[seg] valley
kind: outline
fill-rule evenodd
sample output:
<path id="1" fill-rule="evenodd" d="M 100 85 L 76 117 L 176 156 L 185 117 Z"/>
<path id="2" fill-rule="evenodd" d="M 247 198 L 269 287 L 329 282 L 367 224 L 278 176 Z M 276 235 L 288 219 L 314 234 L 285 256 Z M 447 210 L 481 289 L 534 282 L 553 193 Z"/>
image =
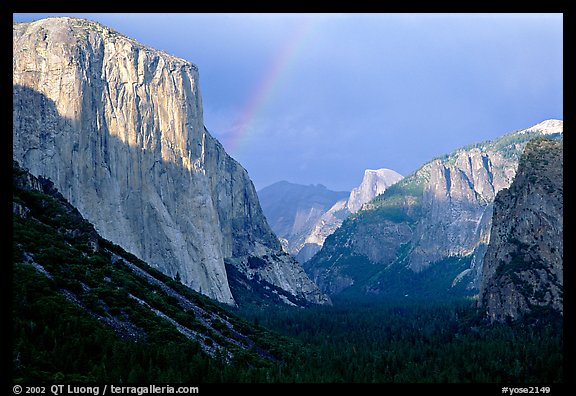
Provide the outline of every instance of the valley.
<path id="1" fill-rule="evenodd" d="M 358 170 L 358 184 L 346 191 L 333 191 L 323 185 L 279 181 L 257 191 L 249 173 L 205 126 L 199 68 L 194 63 L 144 44 L 98 22 L 74 17 L 57 17 L 13 24 L 13 116 L 11 324 L 12 384 L 57 383 L 484 383 L 555 384 L 564 383 L 563 202 L 563 120 L 551 118 L 483 141 L 472 142 L 421 163 L 413 172 L 403 175 L 391 169 L 385 155 L 375 167 Z"/>
<path id="2" fill-rule="evenodd" d="M 101 237 L 57 191 L 49 180 L 36 178 L 14 164 L 14 291 L 13 295 L 15 382 L 29 383 L 37 381 L 139 383 L 221 382 L 386 383 L 487 382 L 563 383 L 563 317 L 553 310 L 538 311 L 512 323 L 490 323 L 483 309 L 472 299 L 455 296 L 450 298 L 414 293 L 420 297 L 403 300 L 369 300 L 351 303 L 342 298 L 334 300 L 334 306 L 293 307 L 274 300 L 264 286 L 260 298 L 234 296 L 242 304 L 235 308 L 220 304 L 187 288 Z"/>

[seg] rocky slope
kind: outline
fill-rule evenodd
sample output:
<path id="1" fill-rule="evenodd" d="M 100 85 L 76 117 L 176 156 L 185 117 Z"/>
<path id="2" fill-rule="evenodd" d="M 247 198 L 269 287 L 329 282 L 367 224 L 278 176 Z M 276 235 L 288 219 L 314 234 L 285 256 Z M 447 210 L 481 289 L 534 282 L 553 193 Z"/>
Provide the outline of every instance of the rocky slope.
<path id="1" fill-rule="evenodd" d="M 61 375 L 68 374 L 97 375 L 95 358 L 104 358 L 108 373 L 122 365 L 115 359 L 106 359 L 104 351 L 112 344 L 121 349 L 138 343 L 143 349 L 156 348 L 168 349 L 171 343 L 178 343 L 180 349 L 195 350 L 195 359 L 222 357 L 228 363 L 248 357 L 253 365 L 262 359 L 275 360 L 273 356 L 259 344 L 262 334 L 257 334 L 250 325 L 226 311 L 207 298 L 198 294 L 149 266 L 100 236 L 92 225 L 83 218 L 76 208 L 69 204 L 48 179 L 33 176 L 13 161 L 13 261 L 14 281 L 13 286 L 14 376 L 37 380 L 48 378 L 48 373 Z M 85 353 L 86 365 L 77 365 L 78 356 Z M 75 350 L 74 357 L 68 356 L 71 347 Z M 66 364 L 69 359 L 76 361 L 75 365 Z M 44 367 L 41 362 L 46 360 L 50 361 Z M 98 347 L 91 346 L 97 339 Z M 152 364 L 146 359 L 145 366 Z M 129 363 L 137 364 L 135 359 Z"/>
<path id="2" fill-rule="evenodd" d="M 251 257 L 271 257 L 282 248 L 262 213 L 255 190 L 245 170 L 229 156 L 204 127 L 197 66 L 191 63 L 145 46 L 113 30 L 93 22 L 72 18 L 51 18 L 30 23 L 13 24 L 13 156 L 34 174 L 49 177 L 66 198 L 92 223 L 103 237 L 116 243 L 170 276 L 179 276 L 184 284 L 222 302 L 234 304 L 225 267 L 225 258 L 244 263 Z M 268 259 L 260 272 L 263 279 L 312 302 L 325 302 L 325 298 L 299 268 L 296 261 Z M 239 272 L 251 276 L 240 266 Z"/>
<path id="3" fill-rule="evenodd" d="M 299 262 L 304 263 L 311 259 L 322 247 L 326 238 L 334 232 L 350 214 L 347 207 L 347 199 L 342 199 L 338 201 L 319 218 L 307 234 L 303 244 L 298 252 L 296 256 Z"/>
<path id="4" fill-rule="evenodd" d="M 327 236 L 333 233 L 350 213 L 355 213 L 366 203 L 383 192 L 390 186 L 402 179 L 402 176 L 393 170 L 383 168 L 375 170 L 366 169 L 361 184 L 350 192 L 334 192 L 321 185 L 313 185 L 307 186 L 290 183 L 284 181 L 276 183 L 261 190 L 258 193 L 263 210 L 274 232 L 278 235 L 285 250 L 297 258 L 299 262 L 303 263 L 309 260 L 322 246 Z"/>
<path id="5" fill-rule="evenodd" d="M 544 306 L 563 314 L 563 142 L 539 139 L 528 143 L 519 164 L 518 173 L 509 188 L 501 190 L 495 198 L 490 241 L 484 259 L 480 295 L 480 303 L 486 309 L 488 317 L 493 321 L 503 321 L 508 318 L 517 319 L 525 314 L 541 311 Z"/>
<path id="6" fill-rule="evenodd" d="M 263 211 L 272 229 L 281 240 L 286 252 L 296 256 L 302 248 L 307 237 L 323 215 L 337 202 L 348 197 L 349 192 L 340 192 L 332 191 L 321 185 L 302 185 L 281 181 L 259 190 L 258 194 Z"/>
<path id="7" fill-rule="evenodd" d="M 497 192 L 509 186 L 515 175 L 519 157 L 527 141 L 542 135 L 557 137 L 562 135 L 562 121 L 548 120 L 525 130 L 514 132 L 497 139 L 468 146 L 427 163 L 411 175 L 398 182 L 345 221 L 337 231 L 327 238 L 321 251 L 305 265 L 306 271 L 325 292 L 335 295 L 343 292 L 357 296 L 406 297 L 414 294 L 441 297 L 454 292 L 472 294 L 478 292 L 483 258 L 490 235 L 492 204 Z"/>
<path id="8" fill-rule="evenodd" d="M 402 179 L 404 177 L 393 170 L 382 168 L 374 170 L 369 169 L 365 170 L 361 184 L 350 192 L 347 200 L 341 200 L 335 203 L 318 221 L 305 240 L 305 244 L 297 257 L 300 262 L 304 263 L 313 257 L 322 247 L 326 238 L 339 228 L 344 220 L 351 214 L 355 213 L 362 208 L 362 206 L 377 196 L 381 194 L 388 188 Z"/>

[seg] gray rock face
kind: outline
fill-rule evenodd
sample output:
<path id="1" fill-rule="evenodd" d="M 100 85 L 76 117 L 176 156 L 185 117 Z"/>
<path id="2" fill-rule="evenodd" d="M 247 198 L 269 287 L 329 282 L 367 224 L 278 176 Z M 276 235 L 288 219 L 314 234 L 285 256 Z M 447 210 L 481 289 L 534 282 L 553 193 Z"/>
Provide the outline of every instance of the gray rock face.
<path id="1" fill-rule="evenodd" d="M 100 234 L 171 276 L 180 275 L 183 283 L 219 301 L 234 304 L 224 265 L 224 258 L 257 255 L 269 250 L 280 250 L 280 245 L 263 216 L 255 190 L 246 172 L 204 128 L 198 69 L 192 63 L 144 46 L 129 38 L 94 22 L 72 18 L 51 18 L 30 23 L 13 24 L 13 156 L 33 174 L 49 177 L 66 198 L 94 225 Z M 306 277 L 299 279 L 301 287 L 313 294 L 316 286 Z"/>
<path id="2" fill-rule="evenodd" d="M 348 199 L 347 206 L 349 213 L 355 213 L 361 209 L 362 205 L 368 202 L 385 191 L 389 187 L 402 179 L 403 176 L 392 170 L 384 168 L 373 170 L 369 169 L 365 170 L 363 179 L 360 185 L 352 190 Z"/>
<path id="3" fill-rule="evenodd" d="M 506 158 L 496 150 L 487 147 L 483 149 L 477 148 L 459 150 L 447 160 L 435 160 L 427 164 L 423 170 L 427 175 L 428 179 L 424 186 L 422 197 L 422 210 L 423 216 L 415 229 L 418 238 L 409 260 L 409 267 L 416 272 L 423 270 L 432 263 L 446 256 L 466 256 L 473 253 L 483 235 L 488 232 L 486 220 L 482 221 L 483 217 L 489 216 L 490 211 L 488 207 L 499 190 L 510 184 L 515 174 L 516 162 L 513 158 Z"/>
<path id="4" fill-rule="evenodd" d="M 449 258 L 465 258 L 470 262 L 466 268 L 460 268 L 462 261 L 456 259 L 457 266 L 453 266 L 445 275 L 448 279 L 448 288 L 458 286 L 474 291 L 479 289 L 483 258 L 490 235 L 492 204 L 497 193 L 510 185 L 515 175 L 519 157 L 527 141 L 537 136 L 562 134 L 562 120 L 549 120 L 528 129 L 512 133 L 490 142 L 485 142 L 460 149 L 449 155 L 430 161 L 413 174 L 401 180 L 376 199 L 364 205 L 362 210 L 349 218 L 325 243 L 321 251 L 305 265 L 306 271 L 324 291 L 334 292 L 332 285 L 348 284 L 356 288 L 357 293 L 385 293 L 391 279 L 402 272 L 403 282 L 413 282 L 417 274 L 430 270 L 437 263 L 446 263 Z"/>
<path id="5" fill-rule="evenodd" d="M 304 263 L 314 256 L 322 247 L 326 238 L 334 232 L 339 227 L 349 214 L 347 207 L 347 199 L 342 199 L 338 201 L 319 218 L 306 236 L 304 244 L 296 256 L 301 263 Z"/>
<path id="6" fill-rule="evenodd" d="M 306 186 L 282 181 L 264 188 L 258 192 L 263 211 L 271 227 L 278 237 L 286 241 L 286 252 L 296 256 L 304 246 L 311 231 L 318 223 L 324 214 L 337 202 L 347 197 L 350 193 L 332 191 L 321 185 L 312 185 Z"/>
<path id="7" fill-rule="evenodd" d="M 341 226 L 343 221 L 351 214 L 358 212 L 363 206 L 377 196 L 383 193 L 388 188 L 401 180 L 403 176 L 393 170 L 382 168 L 374 170 L 369 169 L 365 170 L 363 179 L 360 185 L 352 190 L 349 195 L 347 200 L 341 200 L 335 203 L 319 220 L 306 238 L 304 247 L 299 254 L 300 262 L 305 262 L 312 258 L 322 247 L 327 237 L 333 233 Z"/>
<path id="8" fill-rule="evenodd" d="M 383 168 L 375 170 L 366 169 L 361 184 L 349 193 L 331 191 L 320 185 L 316 186 L 306 186 L 285 182 L 280 182 L 260 190 L 259 195 L 264 212 L 274 231 L 286 244 L 285 250 L 296 257 L 300 263 L 304 263 L 320 250 L 326 238 L 336 230 L 350 213 L 355 213 L 366 203 L 378 195 L 383 193 L 387 188 L 402 179 L 402 175 L 390 169 Z"/>
<path id="9" fill-rule="evenodd" d="M 509 188 L 500 191 L 495 199 L 490 242 L 485 255 L 481 284 L 480 301 L 491 321 L 503 321 L 508 318 L 516 319 L 541 307 L 549 307 L 563 314 L 563 142 L 538 139 L 528 143 L 520 162 L 517 175 Z"/>

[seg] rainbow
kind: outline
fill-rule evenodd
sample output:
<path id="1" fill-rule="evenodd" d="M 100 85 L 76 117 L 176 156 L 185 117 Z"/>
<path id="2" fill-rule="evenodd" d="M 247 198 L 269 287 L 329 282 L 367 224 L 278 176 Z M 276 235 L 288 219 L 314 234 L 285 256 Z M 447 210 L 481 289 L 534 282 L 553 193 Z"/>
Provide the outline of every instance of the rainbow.
<path id="1" fill-rule="evenodd" d="M 306 18 L 303 22 L 299 24 L 290 37 L 284 44 L 277 53 L 266 72 L 249 98 L 233 128 L 227 140 L 227 151 L 231 154 L 235 154 L 241 146 L 242 142 L 246 141 L 251 132 L 251 126 L 259 113 L 272 96 L 273 89 L 277 85 L 283 73 L 297 56 L 298 51 L 306 41 L 305 39 L 309 34 L 312 23 L 312 18 Z"/>

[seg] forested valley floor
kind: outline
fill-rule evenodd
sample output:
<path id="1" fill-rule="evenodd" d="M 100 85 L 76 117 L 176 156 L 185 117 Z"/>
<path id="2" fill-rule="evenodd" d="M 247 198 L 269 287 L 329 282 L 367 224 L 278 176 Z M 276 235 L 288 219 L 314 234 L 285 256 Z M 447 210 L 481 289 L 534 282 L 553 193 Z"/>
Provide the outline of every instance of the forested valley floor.
<path id="1" fill-rule="evenodd" d="M 541 313 L 518 322 L 491 324 L 486 321 L 482 311 L 476 308 L 473 301 L 467 299 L 461 301 L 361 304 L 346 304 L 330 307 L 314 307 L 307 309 L 288 307 L 244 308 L 240 314 L 253 323 L 283 335 L 299 345 L 287 358 L 277 379 L 283 381 L 326 382 L 355 382 L 418 383 L 422 382 L 507 383 L 563 383 L 563 319 L 558 315 Z"/>
<path id="2" fill-rule="evenodd" d="M 470 302 L 437 304 L 382 305 L 372 306 L 367 305 L 301 308 L 281 307 L 252 307 L 233 312 L 245 319 L 245 326 L 261 337 L 259 342 L 277 359 L 272 361 L 257 360 L 249 352 L 231 362 L 206 356 L 197 345 L 165 328 L 161 343 L 158 337 L 134 340 L 121 339 L 111 330 L 51 290 L 50 284 L 32 269 L 19 266 L 16 270 L 15 298 L 27 306 L 15 306 L 13 364 L 15 382 L 79 382 L 154 383 L 162 382 L 225 383 L 303 382 L 308 383 L 394 383 L 447 382 L 547 384 L 563 382 L 563 332 L 562 319 L 557 317 L 505 324 L 487 324 Z"/>

